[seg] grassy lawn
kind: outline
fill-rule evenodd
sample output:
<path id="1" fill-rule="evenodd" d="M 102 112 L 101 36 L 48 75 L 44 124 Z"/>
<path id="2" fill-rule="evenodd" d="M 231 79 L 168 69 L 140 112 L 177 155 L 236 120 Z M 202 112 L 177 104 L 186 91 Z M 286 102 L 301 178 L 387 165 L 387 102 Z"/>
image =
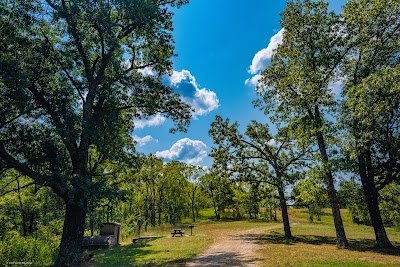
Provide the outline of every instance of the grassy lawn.
<path id="1" fill-rule="evenodd" d="M 305 210 L 290 210 L 291 218 L 292 233 L 296 237 L 292 240 L 284 240 L 283 235 L 283 230 L 280 223 L 237 221 L 207 221 L 205 216 L 201 217 L 193 230 L 193 236 L 189 235 L 190 231 L 188 227 L 190 220 L 185 221 L 182 225 L 174 227 L 169 225 L 153 229 L 143 235 L 157 236 L 158 238 L 142 241 L 132 244 L 129 239 L 117 247 L 107 250 L 92 251 L 95 255 L 92 266 L 99 267 L 118 266 L 122 267 L 161 266 L 183 266 L 185 262 L 206 249 L 222 235 L 226 235 L 245 229 L 265 227 L 273 229 L 267 230 L 258 238 L 261 248 L 258 252 L 263 266 L 307 267 L 311 266 L 334 267 L 359 267 L 364 266 L 377 267 L 384 266 L 389 267 L 400 266 L 400 249 L 387 251 L 374 249 L 374 235 L 371 227 L 352 224 L 348 212 L 344 210 L 342 212 L 346 233 L 351 245 L 351 249 L 338 249 L 335 244 L 335 233 L 329 209 L 326 209 L 322 218 L 321 222 L 309 223 L 305 221 L 308 217 Z M 400 247 L 400 231 L 387 227 L 388 236 L 395 246 Z M 181 228 L 186 232 L 184 237 L 171 237 L 170 232 L 172 228 Z"/>
<path id="2" fill-rule="evenodd" d="M 96 251 L 94 258 L 94 266 L 104 266 L 102 267 L 113 266 L 125 267 L 132 266 L 178 266 L 183 262 L 189 259 L 199 253 L 206 248 L 208 243 L 210 242 L 210 238 L 205 236 L 200 236 L 172 238 L 164 236 L 156 239 L 144 241 L 140 241 L 140 243 L 128 244 L 123 244 L 117 247 L 108 250 Z"/>
<path id="3" fill-rule="evenodd" d="M 193 231 L 193 236 L 190 236 L 189 224 L 183 224 L 175 227 L 171 226 L 165 226 L 155 229 L 151 229 L 143 235 L 158 236 L 158 238 L 147 240 L 142 240 L 138 243 L 132 244 L 129 239 L 125 241 L 120 245 L 108 250 L 101 250 L 91 251 L 95 254 L 93 266 L 100 267 L 117 266 L 121 267 L 146 266 L 181 266 L 187 261 L 204 250 L 211 244 L 221 235 L 226 235 L 235 231 L 266 226 L 267 223 L 242 221 L 221 221 L 217 222 L 211 222 L 195 224 Z M 172 238 L 170 233 L 172 228 L 181 228 L 186 232 L 183 237 L 176 237 Z M 268 226 L 273 225 L 280 225 L 277 223 L 268 223 Z"/>
<path id="4" fill-rule="evenodd" d="M 309 223 L 304 220 L 308 218 L 306 211 L 298 210 L 292 210 L 291 215 L 294 216 L 292 226 L 292 233 L 295 237 L 294 240 L 285 240 L 283 237 L 283 229 L 277 229 L 268 231 L 260 237 L 259 241 L 263 247 L 259 252 L 263 259 L 262 266 L 309 267 L 315 266 L 328 267 L 390 267 L 400 266 L 400 232 L 392 228 L 386 228 L 390 239 L 394 245 L 399 248 L 392 250 L 379 250 L 374 248 L 375 239 L 372 227 L 356 225 L 351 222 L 351 218 L 349 214 L 346 210 L 341 211 L 345 227 L 347 237 L 352 248 L 346 249 L 340 249 L 336 247 L 335 232 L 331 215 L 329 209 L 326 209 L 321 219 L 321 222 Z"/>

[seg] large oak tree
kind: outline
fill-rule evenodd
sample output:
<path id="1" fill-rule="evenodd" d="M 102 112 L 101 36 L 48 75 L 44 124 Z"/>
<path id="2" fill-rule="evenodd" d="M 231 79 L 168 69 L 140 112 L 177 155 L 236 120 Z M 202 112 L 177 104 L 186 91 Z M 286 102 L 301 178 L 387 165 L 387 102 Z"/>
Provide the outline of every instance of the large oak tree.
<path id="1" fill-rule="evenodd" d="M 339 17 L 333 13 L 328 13 L 328 3 L 322 1 L 297 0 L 289 1 L 281 16 L 281 25 L 284 30 L 282 43 L 277 49 L 271 60 L 271 64 L 263 72 L 258 92 L 263 99 L 255 103 L 268 114 L 273 114 L 273 119 L 288 124 L 295 125 L 302 133 L 309 133 L 304 135 L 311 144 L 315 144 L 319 150 L 318 156 L 322 164 L 325 182 L 333 215 L 336 232 L 337 244 L 346 247 L 348 244 L 340 212 L 339 203 L 334 185 L 334 178 L 330 151 L 332 147 L 329 141 L 334 134 L 332 124 L 329 118 L 336 103 L 329 85 L 334 81 L 336 70 L 351 47 L 350 42 L 340 34 L 341 26 Z M 306 141 L 303 137 L 299 136 L 298 140 Z"/>
<path id="2" fill-rule="evenodd" d="M 104 163 L 111 164 L 124 163 L 135 150 L 130 135 L 134 127 L 132 119 L 162 113 L 176 122 L 175 130 L 184 130 L 189 123 L 190 109 L 172 90 L 161 83 L 161 75 L 169 71 L 172 65 L 170 58 L 174 55 L 172 33 L 172 10 L 188 1 L 182 0 L 26 0 L 0 1 L 0 167 L 14 169 L 34 180 L 38 184 L 48 186 L 65 201 L 66 208 L 62 239 L 55 266 L 79 266 L 81 262 L 81 246 L 88 200 L 105 192 L 103 182 L 98 182 L 97 176 L 107 174 L 108 170 L 102 167 Z M 145 77 L 142 70 L 149 66 L 157 74 Z"/>
<path id="3" fill-rule="evenodd" d="M 383 224 L 379 207 L 379 194 L 384 187 L 393 182 L 400 179 L 400 157 L 399 153 L 400 145 L 400 59 L 399 55 L 400 49 L 399 43 L 400 33 L 400 1 L 367 0 L 369 1 L 352 0 L 347 3 L 343 10 L 344 32 L 353 38 L 356 45 L 352 48 L 343 63 L 342 74 L 345 79 L 345 84 L 343 92 L 343 105 L 341 111 L 342 122 L 347 134 L 347 141 L 345 147 L 349 157 L 350 169 L 359 174 L 372 225 L 375 233 L 377 247 L 391 249 L 392 245 L 388 238 Z"/>

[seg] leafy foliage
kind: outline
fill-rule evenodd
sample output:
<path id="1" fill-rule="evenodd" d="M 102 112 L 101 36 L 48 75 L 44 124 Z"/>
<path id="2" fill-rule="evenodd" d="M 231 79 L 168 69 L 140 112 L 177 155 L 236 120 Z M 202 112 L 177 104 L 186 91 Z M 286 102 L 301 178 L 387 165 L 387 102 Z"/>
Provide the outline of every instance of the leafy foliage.
<path id="1" fill-rule="evenodd" d="M 170 58 L 174 55 L 172 33 L 172 9 L 188 2 L 184 0 L 165 1 L 161 0 L 147 1 L 104 0 L 96 1 L 83 0 L 59 1 L 50 0 L 40 1 L 2 1 L 0 8 L 0 19 L 4 28 L 0 34 L 0 115 L 0 169 L 14 169 L 32 179 L 40 186 L 48 186 L 66 202 L 65 221 L 57 266 L 81 266 L 81 245 L 83 234 L 83 227 L 88 205 L 114 192 L 111 181 L 115 178 L 109 171 L 112 165 L 127 164 L 131 166 L 137 165 L 133 141 L 130 135 L 134 128 L 133 119 L 161 113 L 175 121 L 175 127 L 170 131 L 185 130 L 189 123 L 191 109 L 172 89 L 162 84 L 161 76 L 169 72 L 172 64 Z M 146 76 L 142 70 L 149 66 L 157 73 L 153 76 Z"/>

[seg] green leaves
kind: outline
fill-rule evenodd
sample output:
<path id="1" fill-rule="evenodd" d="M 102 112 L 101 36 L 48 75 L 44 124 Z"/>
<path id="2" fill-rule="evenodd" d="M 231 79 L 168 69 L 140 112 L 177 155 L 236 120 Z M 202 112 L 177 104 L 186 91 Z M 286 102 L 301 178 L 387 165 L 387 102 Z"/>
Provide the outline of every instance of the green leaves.
<path id="1" fill-rule="evenodd" d="M 361 175 L 364 187 L 373 188 L 378 191 L 394 180 L 399 180 L 398 153 L 400 136 L 399 105 L 400 86 L 399 65 L 399 56 L 400 49 L 398 44 L 400 36 L 400 5 L 398 1 L 377 1 L 351 1 L 344 7 L 343 18 L 347 32 L 351 33 L 356 45 L 351 49 L 350 54 L 343 63 L 343 72 L 346 76 L 341 113 L 341 122 L 347 137 L 350 141 L 344 145 L 344 150 L 356 164 Z"/>
<path id="2" fill-rule="evenodd" d="M 293 175 L 302 168 L 302 165 L 308 156 L 308 148 L 303 146 L 298 146 L 293 141 L 293 132 L 288 128 L 281 128 L 275 136 L 270 135 L 269 126 L 255 121 L 248 125 L 244 135 L 239 132 L 237 123 L 230 124 L 228 119 L 224 120 L 219 116 L 216 117 L 209 132 L 217 146 L 212 148 L 212 153 L 210 154 L 214 159 L 213 167 L 218 170 L 225 172 L 232 177 L 236 176 L 239 180 L 255 182 L 253 181 L 265 182 L 276 185 L 286 182 L 293 183 L 297 176 Z"/>
<path id="3" fill-rule="evenodd" d="M 107 1 L 90 1 L 84 0 L 62 1 L 47 0 L 38 2 L 30 1 L 18 1 L 2 3 L 0 14 L 3 29 L 0 35 L 1 62 L 0 73 L 0 115 L 0 139 L 4 144 L 3 158 L 16 158 L 37 172 L 42 180 L 57 180 L 60 184 L 48 184 L 53 187 L 69 188 L 69 195 L 79 192 L 83 193 L 93 186 L 92 181 L 93 175 L 102 163 L 120 163 L 128 158 L 127 151 L 133 152 L 133 144 L 130 135 L 134 128 L 133 119 L 140 116 L 150 116 L 161 112 L 177 124 L 171 131 L 186 130 L 190 120 L 190 109 L 171 88 L 164 86 L 160 77 L 171 69 L 171 58 L 174 54 L 172 35 L 172 9 L 188 1 L 127 1 L 123 0 Z M 144 76 L 139 70 L 151 67 L 158 74 L 151 77 Z M 100 162 L 89 163 L 93 151 Z"/>

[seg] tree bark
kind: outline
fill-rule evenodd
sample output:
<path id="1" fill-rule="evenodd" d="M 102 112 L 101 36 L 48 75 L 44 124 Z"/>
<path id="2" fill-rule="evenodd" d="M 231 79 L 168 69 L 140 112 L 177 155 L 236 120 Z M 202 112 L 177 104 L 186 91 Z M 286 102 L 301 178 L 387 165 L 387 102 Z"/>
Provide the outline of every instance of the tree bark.
<path id="1" fill-rule="evenodd" d="M 27 213 L 24 208 L 23 205 L 21 196 L 20 187 L 19 179 L 16 179 L 18 188 L 17 186 L 18 197 L 20 208 L 20 210 L 22 222 L 23 236 L 26 237 L 27 235 Z"/>
<path id="2" fill-rule="evenodd" d="M 91 236 L 94 236 L 94 226 L 95 222 L 94 211 L 92 210 L 90 214 L 90 218 L 89 221 Z"/>
<path id="3" fill-rule="evenodd" d="M 284 227 L 284 232 L 285 238 L 292 239 L 293 237 L 291 233 L 290 225 L 289 220 L 287 207 L 286 200 L 283 188 L 282 186 L 278 186 L 278 191 L 279 195 L 280 203 L 282 214 L 283 223 Z"/>
<path id="4" fill-rule="evenodd" d="M 340 211 L 339 202 L 334 185 L 334 181 L 333 177 L 332 172 L 329 166 L 324 166 L 325 178 L 325 183 L 327 187 L 329 201 L 331 206 L 334 222 L 336 233 L 336 242 L 338 246 L 345 247 L 349 247 L 349 243 L 348 243 L 343 224 Z M 322 132 L 317 132 L 317 140 L 319 149 L 323 164 L 327 164 L 329 162 L 329 158 L 327 154 L 325 142 Z"/>
<path id="5" fill-rule="evenodd" d="M 309 222 L 313 222 L 313 212 L 311 206 L 308 207 L 309 213 Z"/>
<path id="6" fill-rule="evenodd" d="M 194 200 L 192 200 L 191 208 L 192 210 L 192 219 L 194 223 L 196 221 L 195 214 L 194 204 Z"/>
<path id="7" fill-rule="evenodd" d="M 368 164 L 368 157 L 365 152 L 358 155 L 358 165 L 359 173 L 365 198 L 371 221 L 372 226 L 373 226 L 376 239 L 376 247 L 381 248 L 394 248 L 388 237 L 383 224 L 380 212 L 378 198 L 378 191 L 375 186 L 374 173 L 372 168 L 372 164 Z"/>
<path id="8" fill-rule="evenodd" d="M 78 267 L 82 265 L 82 242 L 83 240 L 87 201 L 82 197 L 77 197 L 73 200 L 71 199 L 66 202 L 66 210 L 63 229 L 63 232 L 58 256 L 54 266 L 57 267 Z"/>
<path id="9" fill-rule="evenodd" d="M 218 210 L 217 205 L 213 192 L 211 190 L 211 196 L 213 203 L 214 212 L 216 216 L 216 219 L 219 220 L 220 220 L 220 215 Z"/>
<path id="10" fill-rule="evenodd" d="M 380 212 L 378 200 L 378 194 L 375 192 L 366 193 L 364 189 L 364 194 L 366 194 L 366 201 L 371 220 L 371 223 L 374 229 L 374 231 L 376 239 L 376 247 L 381 248 L 393 248 L 393 246 L 388 238 L 388 237 L 383 224 Z"/>

